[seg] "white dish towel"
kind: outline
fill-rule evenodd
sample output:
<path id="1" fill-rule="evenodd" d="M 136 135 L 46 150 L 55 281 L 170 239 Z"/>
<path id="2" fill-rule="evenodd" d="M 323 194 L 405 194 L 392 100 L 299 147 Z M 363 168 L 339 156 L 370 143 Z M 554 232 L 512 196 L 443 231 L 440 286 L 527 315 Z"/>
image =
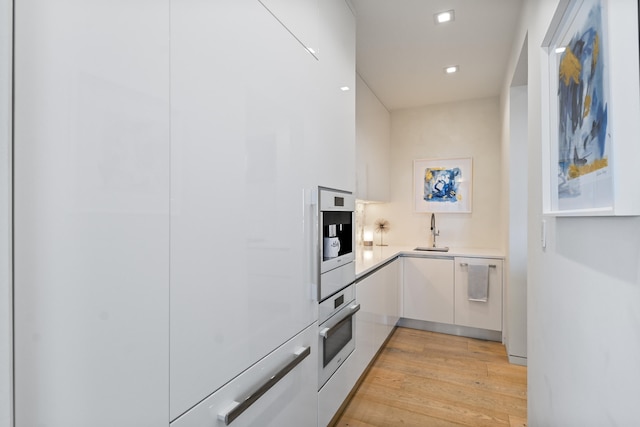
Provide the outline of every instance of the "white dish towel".
<path id="1" fill-rule="evenodd" d="M 489 272 L 489 266 L 485 264 L 486 265 L 468 265 L 468 300 L 471 301 L 487 302 L 488 298 Z"/>

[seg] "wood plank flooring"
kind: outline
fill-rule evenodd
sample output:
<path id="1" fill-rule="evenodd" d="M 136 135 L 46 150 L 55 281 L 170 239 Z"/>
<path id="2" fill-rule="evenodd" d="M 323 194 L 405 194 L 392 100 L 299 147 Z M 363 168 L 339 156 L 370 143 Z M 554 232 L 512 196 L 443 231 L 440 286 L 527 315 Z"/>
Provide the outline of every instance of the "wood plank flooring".
<path id="1" fill-rule="evenodd" d="M 509 364 L 504 346 L 498 343 L 404 328 L 397 328 L 375 360 L 341 414 L 334 421 L 333 427 L 389 427 L 393 426 L 422 427 L 428 426 L 441 427 L 465 426 L 476 427 L 526 427 L 527 412 L 526 379 L 526 367 Z"/>

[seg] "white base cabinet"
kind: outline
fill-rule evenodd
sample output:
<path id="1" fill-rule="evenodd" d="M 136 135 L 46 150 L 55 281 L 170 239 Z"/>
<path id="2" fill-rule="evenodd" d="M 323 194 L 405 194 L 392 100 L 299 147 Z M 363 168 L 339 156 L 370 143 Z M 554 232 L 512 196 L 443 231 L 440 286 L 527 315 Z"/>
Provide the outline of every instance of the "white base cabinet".
<path id="1" fill-rule="evenodd" d="M 318 393 L 318 427 L 324 427 L 329 423 L 371 361 L 394 328 L 400 316 L 399 283 L 399 261 L 395 260 L 356 283 L 356 301 L 360 304 L 361 308 L 355 316 L 356 320 L 356 348 Z"/>
<path id="2" fill-rule="evenodd" d="M 398 321 L 400 312 L 399 289 L 399 260 L 395 261 L 381 268 L 362 280 L 356 283 L 356 294 L 357 300 L 361 307 L 360 311 L 356 314 L 356 347 L 358 351 L 354 367 L 358 372 L 358 376 L 361 375 L 387 338 Z"/>
<path id="3" fill-rule="evenodd" d="M 502 277 L 502 261 L 497 259 L 467 258 L 455 257 L 455 324 L 458 325 L 498 331 L 502 331 L 502 308 L 503 304 Z M 488 280 L 488 297 L 486 302 L 474 301 L 470 301 L 468 297 L 468 287 L 469 265 L 487 265 L 489 277 Z"/>
<path id="4" fill-rule="evenodd" d="M 502 277 L 503 263 L 501 259 L 468 257 L 432 257 L 403 257 L 403 280 L 402 297 L 404 318 L 448 325 L 461 326 L 492 331 L 503 331 L 503 281 Z M 469 301 L 468 293 L 469 265 L 488 265 L 488 298 L 487 302 Z"/>
<path id="5" fill-rule="evenodd" d="M 316 427 L 317 411 L 317 334 L 318 327 L 315 323 L 251 367 L 222 388 L 208 397 L 192 409 L 171 423 L 171 427 L 221 427 L 232 424 L 234 427 L 265 426 L 281 427 L 286 426 Z M 233 407 L 247 399 L 267 384 L 272 376 L 276 375 L 297 357 L 301 358 L 300 362 L 234 419 L 225 425 L 224 415 L 229 414 Z M 305 356 L 307 348 L 309 353 Z"/>
<path id="6" fill-rule="evenodd" d="M 355 367 L 358 356 L 358 349 L 356 348 L 321 389 L 318 392 L 318 427 L 326 427 L 332 419 L 351 391 L 361 375 Z"/>
<path id="7" fill-rule="evenodd" d="M 404 257 L 403 262 L 403 317 L 412 319 L 452 324 L 454 320 L 454 266 L 452 258 L 434 258 Z"/>

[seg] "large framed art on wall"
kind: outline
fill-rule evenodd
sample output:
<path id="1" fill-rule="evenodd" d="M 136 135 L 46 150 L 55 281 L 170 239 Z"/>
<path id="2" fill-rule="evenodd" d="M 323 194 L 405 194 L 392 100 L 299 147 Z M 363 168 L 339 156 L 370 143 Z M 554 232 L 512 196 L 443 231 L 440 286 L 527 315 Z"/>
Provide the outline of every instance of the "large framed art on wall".
<path id="1" fill-rule="evenodd" d="M 640 215 L 640 192 L 636 187 L 640 180 L 638 162 L 639 148 L 640 97 L 638 63 L 638 34 L 637 3 L 626 0 L 568 0 L 560 2 L 543 44 L 544 52 L 542 87 L 543 207 L 545 214 L 571 216 L 600 215 Z M 635 4 L 635 19 L 629 19 L 624 7 Z M 625 16 L 624 23 L 618 20 L 620 15 Z"/>

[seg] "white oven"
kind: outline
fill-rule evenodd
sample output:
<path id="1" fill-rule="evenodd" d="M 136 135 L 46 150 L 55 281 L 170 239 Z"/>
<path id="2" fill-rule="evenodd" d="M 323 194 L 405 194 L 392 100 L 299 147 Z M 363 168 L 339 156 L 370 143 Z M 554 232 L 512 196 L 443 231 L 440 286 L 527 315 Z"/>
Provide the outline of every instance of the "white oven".
<path id="1" fill-rule="evenodd" d="M 319 318 L 318 347 L 319 351 L 318 364 L 319 379 L 318 390 L 322 387 L 355 348 L 356 321 L 354 316 L 361 306 L 355 302 L 355 284 L 351 284 L 339 292 L 321 302 L 319 308 Z"/>

